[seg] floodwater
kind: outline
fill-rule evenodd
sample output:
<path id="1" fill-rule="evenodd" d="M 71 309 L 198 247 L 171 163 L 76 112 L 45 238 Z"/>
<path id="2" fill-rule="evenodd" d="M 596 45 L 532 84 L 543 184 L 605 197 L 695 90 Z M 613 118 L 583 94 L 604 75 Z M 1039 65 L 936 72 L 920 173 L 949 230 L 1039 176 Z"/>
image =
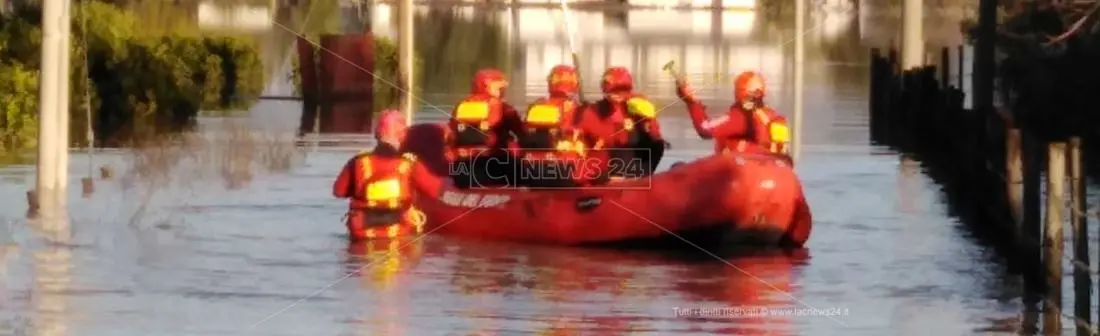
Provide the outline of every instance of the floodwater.
<path id="1" fill-rule="evenodd" d="M 814 22 L 839 21 L 830 34 L 813 34 L 807 45 L 805 144 L 798 168 L 814 213 L 815 231 L 805 250 L 721 255 L 615 251 L 487 243 L 432 237 L 413 242 L 347 244 L 340 219 L 346 205 L 329 197 L 330 180 L 346 159 L 361 148 L 291 147 L 285 137 L 297 126 L 297 105 L 286 102 L 263 102 L 241 119 L 203 119 L 205 135 L 246 124 L 261 134 L 251 138 L 224 136 L 182 149 L 155 148 L 140 152 L 117 150 L 73 154 L 68 222 L 41 223 L 24 219 L 24 192 L 33 185 L 33 165 L 0 168 L 0 334 L 68 335 L 615 335 L 638 334 L 669 335 L 958 335 L 1011 333 L 1019 326 L 1021 286 L 996 257 L 947 214 L 937 187 L 916 164 L 868 141 L 866 48 L 853 12 L 824 14 L 817 10 Z M 643 48 L 627 39 L 589 43 L 591 48 L 636 47 L 636 58 L 608 56 L 608 62 L 632 66 L 646 92 L 666 102 L 671 95 L 671 83 L 659 73 L 659 66 L 691 42 L 696 63 L 684 62 L 692 75 L 760 67 L 771 82 L 773 103 L 785 113 L 791 105 L 789 82 L 790 43 L 767 32 L 790 22 L 759 14 L 743 33 L 718 34 L 726 51 L 697 47 L 705 44 L 674 35 L 652 40 Z M 539 42 L 535 37 L 518 49 L 528 75 L 518 95 L 537 96 L 543 71 L 562 59 L 562 39 Z M 675 146 L 668 163 L 703 156 L 710 144 L 694 137 L 679 105 L 672 105 L 661 119 Z M 116 178 L 97 181 L 95 193 L 82 199 L 78 180 L 102 164 L 115 168 Z M 717 81 L 698 84 L 712 98 L 727 95 L 728 85 Z M 439 113 L 426 106 L 419 119 L 437 119 Z M 445 91 L 428 103 L 448 105 Z M 663 25 L 687 24 L 691 13 Z M 251 156 L 244 165 L 225 157 Z M 273 91 L 286 91 L 286 83 L 273 83 Z M 684 312 L 701 312 L 708 316 L 682 316 Z"/>

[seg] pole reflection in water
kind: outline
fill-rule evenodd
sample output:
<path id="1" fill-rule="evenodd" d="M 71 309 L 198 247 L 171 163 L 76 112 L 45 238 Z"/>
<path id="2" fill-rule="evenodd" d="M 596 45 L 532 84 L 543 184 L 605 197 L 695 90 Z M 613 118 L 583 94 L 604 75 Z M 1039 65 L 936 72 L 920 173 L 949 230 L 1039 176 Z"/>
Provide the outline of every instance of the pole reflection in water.
<path id="1" fill-rule="evenodd" d="M 422 256 L 422 242 L 411 239 L 372 240 L 349 243 L 346 270 L 354 278 L 362 278 L 360 282 L 367 291 L 376 295 L 378 299 L 373 303 L 360 321 L 364 335 L 404 335 L 403 325 L 407 323 L 406 319 L 409 293 L 403 284 L 408 282 L 400 281 L 401 277 L 418 264 Z"/>
<path id="2" fill-rule="evenodd" d="M 34 308 L 33 330 L 35 335 L 51 336 L 56 335 L 67 335 L 68 304 L 66 295 L 71 281 L 70 271 L 71 267 L 71 230 L 68 219 L 60 215 L 58 219 L 44 218 L 39 220 L 39 231 L 45 240 L 44 246 L 33 254 L 33 265 L 34 275 L 33 279 L 32 300 Z"/>
<path id="3" fill-rule="evenodd" d="M 898 184 L 898 205 L 901 212 L 911 214 L 917 212 L 914 200 L 918 199 L 919 185 L 920 164 L 908 155 L 902 155 L 899 165 Z"/>
<path id="4" fill-rule="evenodd" d="M 789 251 L 758 251 L 726 258 L 726 263 L 709 263 L 688 268 L 680 278 L 684 280 L 675 285 L 690 299 L 693 308 L 746 308 L 752 311 L 763 312 L 794 308 L 809 308 L 791 297 L 797 297 L 795 282 L 794 269 L 809 259 L 808 249 Z M 707 331 L 723 334 L 748 335 L 790 335 L 795 333 L 792 317 L 773 314 L 746 314 L 742 316 L 732 316 L 726 313 L 719 316 L 677 316 L 701 325 L 717 322 L 725 325 L 718 330 Z M 800 317 L 805 318 L 825 318 L 821 317 Z"/>

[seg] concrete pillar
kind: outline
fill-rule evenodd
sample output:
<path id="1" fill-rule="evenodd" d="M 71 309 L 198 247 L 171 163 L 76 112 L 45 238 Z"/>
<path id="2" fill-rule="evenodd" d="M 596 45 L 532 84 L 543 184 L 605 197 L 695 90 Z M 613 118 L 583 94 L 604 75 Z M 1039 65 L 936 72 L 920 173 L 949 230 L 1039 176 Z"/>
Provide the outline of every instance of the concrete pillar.
<path id="1" fill-rule="evenodd" d="M 905 70 L 923 66 L 925 57 L 923 31 L 923 0 L 903 0 L 902 25 L 902 68 Z"/>
<path id="2" fill-rule="evenodd" d="M 403 95 L 402 108 L 406 116 L 407 122 L 411 124 L 415 107 L 415 87 L 416 87 L 414 70 L 415 66 L 415 61 L 414 50 L 415 46 L 414 29 L 414 4 L 412 0 L 402 0 L 399 6 L 399 55 L 401 74 L 406 92 Z"/>
<path id="3" fill-rule="evenodd" d="M 41 70 L 39 76 L 40 95 L 38 129 L 38 151 L 36 185 L 37 210 L 39 215 L 46 217 L 54 217 L 56 210 L 56 195 L 58 172 L 57 152 L 59 147 L 58 130 L 60 125 L 59 114 L 60 94 L 61 58 L 60 43 L 63 33 L 61 16 L 64 4 L 64 0 L 45 0 L 42 4 L 42 35 Z"/>

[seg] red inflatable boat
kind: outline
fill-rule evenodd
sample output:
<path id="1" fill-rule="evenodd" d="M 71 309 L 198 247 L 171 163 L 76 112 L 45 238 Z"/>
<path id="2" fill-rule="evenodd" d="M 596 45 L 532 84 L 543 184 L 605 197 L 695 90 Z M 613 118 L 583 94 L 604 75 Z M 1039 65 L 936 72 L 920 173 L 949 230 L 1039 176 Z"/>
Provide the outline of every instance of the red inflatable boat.
<path id="1" fill-rule="evenodd" d="M 721 237 L 721 241 L 752 244 L 802 246 L 811 232 L 811 215 L 798 178 L 785 160 L 763 155 L 720 155 L 682 164 L 644 179 L 613 182 L 598 189 L 529 190 L 510 188 L 445 191 L 439 198 L 419 197 L 415 204 L 428 216 L 425 231 L 437 234 L 495 240 L 566 245 L 606 244 L 635 241 L 668 240 L 684 245 L 682 239 L 694 240 Z M 443 155 L 441 125 L 419 124 L 411 127 L 406 150 L 413 152 L 436 174 L 445 177 L 447 164 Z"/>

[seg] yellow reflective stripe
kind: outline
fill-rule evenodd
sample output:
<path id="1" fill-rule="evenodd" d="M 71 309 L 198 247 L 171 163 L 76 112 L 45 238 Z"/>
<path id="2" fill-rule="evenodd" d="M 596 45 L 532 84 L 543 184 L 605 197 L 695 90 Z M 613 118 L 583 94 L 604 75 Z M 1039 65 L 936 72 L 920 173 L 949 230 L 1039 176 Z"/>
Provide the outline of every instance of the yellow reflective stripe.
<path id="1" fill-rule="evenodd" d="M 396 237 L 398 235 L 399 231 L 399 224 L 395 224 L 390 226 L 389 226 L 387 230 L 387 236 L 390 238 Z"/>
<path id="2" fill-rule="evenodd" d="M 556 106 L 548 104 L 539 104 L 531 107 L 526 116 L 526 122 L 537 124 L 557 124 L 561 119 L 561 110 Z"/>
<path id="3" fill-rule="evenodd" d="M 386 179 L 388 180 L 379 181 L 368 184 L 367 189 L 366 197 L 368 201 L 376 202 L 379 201 L 389 201 L 399 199 L 402 194 L 401 182 L 396 179 Z"/>
<path id="4" fill-rule="evenodd" d="M 489 103 L 482 101 L 467 101 L 459 104 L 456 109 L 454 118 L 463 121 L 481 121 L 487 119 L 489 115 Z"/>
<path id="5" fill-rule="evenodd" d="M 657 111 L 653 103 L 646 99 L 638 97 L 628 99 L 627 103 L 628 111 L 633 115 L 640 116 L 646 118 L 653 118 L 657 115 Z"/>
<path id="6" fill-rule="evenodd" d="M 769 125 L 769 132 L 771 141 L 777 143 L 786 143 L 790 141 L 789 128 L 785 124 L 778 122 L 774 122 Z"/>

